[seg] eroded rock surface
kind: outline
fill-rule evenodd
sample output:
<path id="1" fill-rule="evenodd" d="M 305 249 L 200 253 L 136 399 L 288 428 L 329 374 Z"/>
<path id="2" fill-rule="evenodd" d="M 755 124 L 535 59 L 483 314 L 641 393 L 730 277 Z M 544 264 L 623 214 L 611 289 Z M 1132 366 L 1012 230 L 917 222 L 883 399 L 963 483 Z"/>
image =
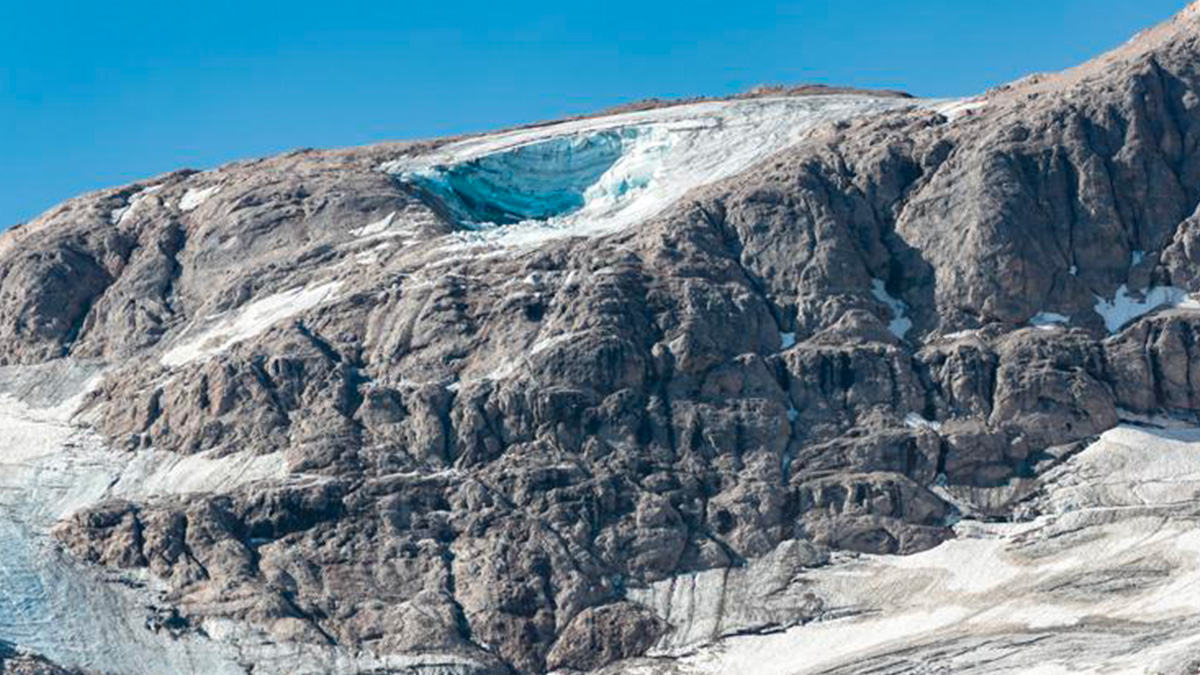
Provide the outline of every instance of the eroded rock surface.
<path id="1" fill-rule="evenodd" d="M 625 675 L 701 675 L 752 672 L 758 675 L 957 673 L 1160 673 L 1184 675 L 1195 670 L 1200 609 L 1191 595 L 1200 579 L 1196 523 L 1200 510 L 1200 434 L 1194 426 L 1142 424 L 1113 428 L 1045 474 L 1039 491 L 1025 501 L 1021 522 L 991 523 L 966 519 L 955 526 L 957 538 L 937 548 L 910 556 L 845 555 L 831 565 L 799 571 L 790 581 L 825 603 L 805 624 L 763 634 L 732 636 L 715 647 L 662 640 L 647 658 L 624 662 L 601 672 Z"/>
<path id="2" fill-rule="evenodd" d="M 1068 73 L 1029 78 L 968 102 L 934 102 L 856 93 L 811 98 L 770 95 L 641 110 L 458 140 L 297 153 L 200 172 L 180 172 L 76 198 L 0 238 L 0 387 L 13 407 L 3 424 L 44 439 L 63 495 L 59 509 L 10 517 L 21 532 L 52 533 L 77 566 L 154 588 L 156 605 L 141 618 L 151 634 L 215 645 L 231 672 L 533 673 L 601 668 L 655 649 L 694 647 L 739 634 L 790 629 L 837 615 L 836 593 L 804 580 L 843 569 L 846 555 L 918 555 L 962 535 L 962 516 L 1008 519 L 1027 507 L 1046 473 L 1130 415 L 1191 415 L 1199 411 L 1197 229 L 1200 177 L 1200 22 L 1192 9 L 1114 52 Z M 12 493 L 43 500 L 41 463 L 28 464 L 22 439 L 0 439 L 0 458 L 22 466 Z M 72 666 L 114 668 L 47 639 L 48 656 Z M 83 489 L 76 481 L 84 452 L 104 466 Z M 59 371 L 97 376 L 86 389 L 79 378 L 39 378 Z M 669 181 L 653 171 L 657 157 L 674 169 Z"/>

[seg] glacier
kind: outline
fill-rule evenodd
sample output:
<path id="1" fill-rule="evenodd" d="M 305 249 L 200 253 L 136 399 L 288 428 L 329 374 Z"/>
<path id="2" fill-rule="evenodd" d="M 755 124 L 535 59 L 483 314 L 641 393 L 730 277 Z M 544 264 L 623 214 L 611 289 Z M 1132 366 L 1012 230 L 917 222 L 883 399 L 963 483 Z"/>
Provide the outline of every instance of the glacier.
<path id="1" fill-rule="evenodd" d="M 446 205 L 464 223 L 475 226 L 506 225 L 532 220 L 542 220 L 576 212 L 592 201 L 603 198 L 601 182 L 626 151 L 626 145 L 635 146 L 640 129 L 604 130 L 594 134 L 550 138 L 449 166 L 412 174 L 410 179 L 441 197 Z M 646 177 L 630 176 L 612 188 L 619 194 L 646 184 Z"/>
<path id="2" fill-rule="evenodd" d="M 695 189 L 739 173 L 796 143 L 820 125 L 870 114 L 917 108 L 935 110 L 947 102 L 856 94 L 740 99 L 702 102 L 583 119 L 468 138 L 446 144 L 431 151 L 386 162 L 380 169 L 438 199 L 462 226 L 457 243 L 522 247 L 565 236 L 594 236 L 617 231 L 657 215 Z"/>
<path id="3" fill-rule="evenodd" d="M 148 620 L 154 609 L 170 607 L 162 599 L 163 586 L 144 570 L 116 572 L 89 567 L 70 557 L 53 536 L 54 526 L 72 514 L 107 499 L 145 500 L 160 497 L 227 491 L 262 481 L 280 482 L 314 480 L 301 473 L 290 473 L 283 455 L 223 457 L 209 453 L 188 456 L 148 449 L 132 453 L 112 451 L 90 428 L 82 404 L 105 372 L 97 366 L 64 359 L 38 366 L 0 366 L 0 548 L 0 645 L 38 654 L 66 667 L 126 675 L 241 675 L 251 671 L 268 675 L 319 675 L 366 672 L 471 672 L 483 667 L 468 657 L 452 654 L 387 655 L 315 645 L 278 645 L 250 625 L 225 619 L 204 619 L 196 630 L 179 634 L 153 630 Z"/>
<path id="4" fill-rule="evenodd" d="M 146 629 L 147 608 L 158 604 L 148 579 L 130 578 L 121 583 L 107 583 L 102 573 L 81 566 L 64 555 L 49 531 L 63 517 L 104 497 L 121 471 L 124 458 L 103 448 L 94 435 L 70 422 L 96 374 L 92 369 L 61 363 L 46 367 L 0 368 L 0 460 L 0 589 L 0 642 L 17 645 L 67 665 L 105 672 L 151 675 L 169 672 L 195 672 L 194 664 L 205 663 L 205 672 L 221 675 L 244 673 L 228 647 L 186 636 L 174 640 Z"/>

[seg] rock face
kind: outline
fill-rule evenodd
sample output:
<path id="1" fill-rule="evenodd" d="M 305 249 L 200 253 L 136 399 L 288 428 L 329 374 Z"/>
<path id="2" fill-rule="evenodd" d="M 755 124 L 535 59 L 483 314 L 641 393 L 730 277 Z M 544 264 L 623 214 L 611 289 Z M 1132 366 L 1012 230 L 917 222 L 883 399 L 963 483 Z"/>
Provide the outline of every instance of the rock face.
<path id="1" fill-rule="evenodd" d="M 547 667 L 587 671 L 624 659 L 645 654 L 665 632 L 663 623 L 647 609 L 633 603 L 619 602 L 597 608 L 590 608 L 579 613 L 565 629 L 547 658 Z"/>
<path id="2" fill-rule="evenodd" d="M 283 471 L 257 481 L 214 479 L 198 490 L 163 481 L 141 491 L 109 489 L 57 521 L 53 534 L 75 560 L 123 578 L 151 578 L 164 605 L 147 618 L 148 631 L 239 644 L 232 660 L 257 672 L 293 672 L 277 652 L 324 653 L 311 672 L 367 672 L 345 654 L 409 660 L 387 672 L 522 673 L 597 669 L 648 650 L 785 627 L 828 615 L 830 608 L 802 579 L 844 553 L 914 554 L 940 545 L 964 511 L 1010 516 L 1010 500 L 987 496 L 1033 480 L 1061 458 L 1049 450 L 1088 440 L 1117 426 L 1121 415 L 1200 412 L 1199 290 L 1200 127 L 1200 19 L 1190 10 L 1112 53 L 1065 74 L 1032 77 L 968 102 L 929 102 L 865 94 L 775 95 L 662 107 L 466 139 L 326 152 L 304 151 L 202 173 L 182 172 L 78 198 L 0 236 L 0 364 L 19 374 L 56 362 L 103 372 L 72 423 L 92 430 L 125 465 L 194 459 L 208 467 L 277 460 Z"/>
<path id="3" fill-rule="evenodd" d="M 753 673 L 760 675 L 962 673 L 969 675 L 1048 672 L 1077 673 L 1161 673 L 1185 675 L 1196 670 L 1195 636 L 1200 623 L 1200 606 L 1186 590 L 1200 582 L 1200 567 L 1196 566 L 1200 438 L 1194 425 L 1124 424 L 1062 457 L 1061 463 L 1039 476 L 1039 491 L 1022 505 L 1031 514 L 1020 522 L 961 521 L 954 528 L 959 537 L 933 549 L 909 556 L 836 556 L 832 563 L 791 578 L 793 586 L 824 605 L 803 625 L 775 624 L 769 634 L 732 631 L 715 647 L 702 640 L 663 645 L 652 658 L 628 660 L 601 670 L 606 675 L 706 675 L 718 673 Z M 747 567 L 741 578 L 777 581 L 729 594 L 741 607 L 766 608 L 785 599 L 778 582 L 790 578 L 773 555 Z M 711 608 L 686 617 L 722 615 Z M 688 594 L 675 591 L 670 597 L 686 600 Z M 672 602 L 669 609 L 683 609 L 687 603 Z M 762 574 L 766 569 L 784 573 L 779 576 Z"/>

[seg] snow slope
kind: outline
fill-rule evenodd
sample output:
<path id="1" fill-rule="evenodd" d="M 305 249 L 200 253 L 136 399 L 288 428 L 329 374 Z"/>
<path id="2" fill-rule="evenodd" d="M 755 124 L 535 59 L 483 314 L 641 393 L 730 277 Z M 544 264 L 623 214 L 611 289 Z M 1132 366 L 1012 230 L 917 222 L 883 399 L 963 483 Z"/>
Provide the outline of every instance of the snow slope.
<path id="1" fill-rule="evenodd" d="M 1168 286 L 1160 287 L 1152 287 L 1142 292 L 1131 293 L 1126 285 L 1121 285 L 1112 301 L 1096 296 L 1095 311 L 1101 315 L 1110 333 L 1115 334 L 1128 323 L 1161 307 L 1171 307 L 1185 309 L 1200 309 L 1200 301 L 1182 289 Z"/>
<path id="2" fill-rule="evenodd" d="M 38 407 L 19 399 L 10 391 L 0 395 L 0 506 L 0 610 L 0 640 L 39 652 L 58 662 L 100 671 L 139 675 L 193 671 L 191 664 L 206 663 L 206 671 L 218 675 L 242 673 L 228 648 L 187 638 L 176 640 L 161 638 L 145 628 L 145 608 L 156 600 L 148 590 L 103 582 L 96 571 L 84 569 L 64 557 L 48 533 L 58 519 L 105 496 L 112 481 L 121 474 L 123 461 L 118 454 L 106 452 L 92 434 L 69 423 L 80 396 Z M 59 392 L 84 391 L 87 372 L 55 373 L 53 368 L 30 369 L 25 377 L 6 367 L 0 381 L 47 379 L 53 381 L 56 374 L 65 386 Z"/>
<path id="3" fill-rule="evenodd" d="M 64 360 L 34 367 L 0 367 L 0 641 L 44 656 L 57 663 L 94 672 L 127 675 L 244 675 L 250 662 L 255 673 L 300 675 L 403 671 L 462 673 L 478 668 L 467 658 L 443 654 L 379 656 L 316 646 L 274 644 L 249 626 L 225 620 L 204 622 L 204 636 L 190 632 L 177 637 L 150 629 L 145 622 L 152 608 L 160 606 L 155 581 L 143 571 L 116 574 L 77 563 L 62 551 L 50 531 L 62 518 L 105 499 L 126 498 L 142 501 L 161 496 L 227 491 L 268 479 L 274 484 L 312 479 L 301 474 L 290 474 L 282 455 L 217 457 L 207 454 L 184 456 L 148 449 L 131 454 L 110 451 L 75 413 L 89 388 L 99 381 L 100 371 Z"/>
<path id="4" fill-rule="evenodd" d="M 335 297 L 341 285 L 337 280 L 311 286 L 295 288 L 256 300 L 226 315 L 215 317 L 208 326 L 185 334 L 178 339 L 174 347 L 162 355 L 161 362 L 166 367 L 178 367 L 228 349 L 234 345 L 260 334 L 272 326 L 331 300 Z"/>
<path id="5" fill-rule="evenodd" d="M 892 315 L 888 327 L 889 331 L 901 340 L 905 339 L 906 334 L 912 327 L 912 320 L 907 317 L 908 308 L 904 302 L 890 295 L 886 289 L 885 282 L 879 279 L 872 279 L 872 295 L 891 310 Z"/>
<path id="6" fill-rule="evenodd" d="M 1048 473 L 1046 489 L 1035 501 L 1041 515 L 1027 522 L 998 524 L 963 521 L 956 527 L 958 538 L 930 551 L 907 557 L 854 555 L 801 577 L 825 603 L 829 618 L 775 634 L 735 637 L 697 651 L 694 646 L 658 653 L 680 657 L 677 663 L 647 660 L 612 671 L 632 675 L 775 675 L 883 673 L 1022 673 L 1123 674 L 1194 673 L 1200 643 L 1200 475 L 1200 429 L 1124 425 L 1105 433 L 1096 443 Z"/>
<path id="7" fill-rule="evenodd" d="M 819 125 L 869 114 L 918 107 L 933 108 L 946 103 L 861 95 L 760 98 L 706 102 L 580 120 L 477 137 L 445 145 L 431 153 L 386 163 L 382 169 L 437 194 L 464 225 L 477 231 L 465 239 L 519 247 L 562 236 L 597 235 L 622 229 L 658 214 L 692 189 L 736 174 L 790 146 Z"/>
<path id="8" fill-rule="evenodd" d="M 220 190 L 220 185 L 199 189 L 189 189 L 181 199 L 179 205 L 180 210 L 186 212 L 194 210 L 204 203 L 207 199 Z"/>

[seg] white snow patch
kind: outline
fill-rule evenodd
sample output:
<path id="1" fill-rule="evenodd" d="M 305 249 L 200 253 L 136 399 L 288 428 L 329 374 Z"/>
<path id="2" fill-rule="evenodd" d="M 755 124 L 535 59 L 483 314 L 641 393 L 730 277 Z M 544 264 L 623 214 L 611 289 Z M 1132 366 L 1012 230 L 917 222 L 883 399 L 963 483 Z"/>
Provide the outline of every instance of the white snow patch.
<path id="1" fill-rule="evenodd" d="M 1048 502 L 1058 514 L 1070 514 L 1089 509 L 1139 507 L 1155 505 L 1164 506 L 1192 501 L 1200 492 L 1200 428 L 1150 429 L 1129 425 L 1121 425 L 1105 433 L 1068 467 L 1061 467 L 1051 472 L 1048 478 L 1057 484 Z"/>
<path id="2" fill-rule="evenodd" d="M 49 499 L 51 491 L 43 495 L 42 511 L 49 519 L 58 519 L 107 497 L 145 498 L 155 496 L 227 490 L 268 478 L 282 478 L 287 475 L 287 466 L 282 453 L 264 456 L 238 455 L 219 457 L 210 452 L 191 455 L 183 455 L 151 449 L 119 455 L 108 451 L 97 436 L 71 422 L 90 391 L 100 384 L 102 376 L 98 374 L 90 379 L 74 395 L 51 407 L 33 407 L 9 394 L 0 395 L 0 481 L 0 494 L 54 474 L 55 499 Z"/>
<path id="3" fill-rule="evenodd" d="M 781 333 L 781 350 L 786 350 L 795 346 L 797 341 L 797 334 L 794 332 L 790 332 L 786 333 Z"/>
<path id="4" fill-rule="evenodd" d="M 943 335 L 942 338 L 948 340 L 955 341 L 968 338 L 975 336 L 978 332 L 976 329 L 968 329 L 953 332 Z"/>
<path id="5" fill-rule="evenodd" d="M 1023 523 L 959 522 L 956 537 L 929 551 L 909 556 L 862 556 L 800 573 L 798 580 L 831 608 L 849 618 L 814 621 L 777 634 L 730 637 L 712 646 L 654 650 L 650 656 L 675 656 L 678 669 L 691 675 L 805 675 L 879 664 L 882 673 L 890 663 L 922 663 L 929 672 L 1009 673 L 1136 673 L 1175 672 L 1174 666 L 1194 658 L 1200 610 L 1199 534 L 1191 519 L 1200 489 L 1200 429 L 1156 430 L 1123 426 L 1103 434 L 1101 439 L 1047 474 L 1036 520 Z M 1059 629 L 1079 643 L 1063 650 L 1051 635 Z M 630 673 L 653 673 L 653 661 L 644 670 L 632 669 Z"/>
<path id="6" fill-rule="evenodd" d="M 928 420 L 928 419 L 916 412 L 910 412 L 905 418 L 905 423 L 908 427 L 916 429 L 930 429 L 936 431 L 940 430 L 942 426 L 940 422 Z"/>
<path id="7" fill-rule="evenodd" d="M 887 305 L 893 314 L 893 318 L 890 322 L 888 328 L 894 335 L 903 340 L 908 331 L 912 328 L 912 321 L 907 318 L 907 305 L 902 301 L 890 295 L 886 289 L 884 281 L 880 279 L 872 279 L 872 295 L 879 301 Z"/>
<path id="8" fill-rule="evenodd" d="M 1069 269 L 1069 274 L 1072 276 L 1077 276 L 1079 270 L 1077 265 L 1072 265 Z"/>
<path id="9" fill-rule="evenodd" d="M 1031 318 L 1029 324 L 1035 327 L 1044 330 L 1053 330 L 1069 324 L 1070 318 L 1064 315 L 1056 313 L 1043 311 Z"/>
<path id="10" fill-rule="evenodd" d="M 163 355 L 160 360 L 166 367 L 177 367 L 208 356 L 223 352 L 235 344 L 258 335 L 277 323 L 332 300 L 342 284 L 339 280 L 313 286 L 296 288 L 257 300 L 219 318 L 215 324 L 206 328 L 198 335 L 178 344 Z"/>
<path id="11" fill-rule="evenodd" d="M 513 376 L 523 364 L 528 364 L 530 358 L 554 349 L 562 345 L 578 340 L 589 331 L 571 331 L 540 338 L 530 347 L 527 354 L 522 354 L 515 358 L 505 358 L 491 371 L 481 379 L 489 381 L 501 381 Z"/>
<path id="12" fill-rule="evenodd" d="M 1115 334 L 1125 325 L 1135 319 L 1161 307 L 1171 307 L 1187 309 L 1200 309 L 1200 301 L 1182 289 L 1170 286 L 1162 287 L 1153 287 L 1136 295 L 1130 293 L 1127 285 L 1122 285 L 1118 290 L 1113 300 L 1108 300 L 1096 295 L 1095 311 L 1101 315 L 1110 333 Z"/>
<path id="13" fill-rule="evenodd" d="M 119 478 L 110 488 L 109 495 L 133 499 L 160 496 L 201 493 L 228 492 L 245 485 L 273 479 L 279 481 L 288 476 L 288 465 L 283 452 L 258 456 L 247 453 L 219 456 L 210 452 L 193 455 L 184 455 L 151 449 L 138 453 L 122 470 Z"/>
<path id="14" fill-rule="evenodd" d="M 114 225 L 121 224 L 134 213 L 142 201 L 149 195 L 163 188 L 163 185 L 155 185 L 143 189 L 132 195 L 124 206 L 113 210 L 110 214 L 110 223 Z"/>
<path id="15" fill-rule="evenodd" d="M 933 107 L 934 111 L 940 114 L 944 117 L 951 123 L 955 122 L 963 116 L 972 114 L 987 107 L 988 103 L 983 97 L 974 97 L 973 98 L 961 99 L 945 102 Z"/>
<path id="16" fill-rule="evenodd" d="M 915 633 L 932 633 L 941 629 L 950 629 L 969 617 L 970 611 L 962 607 L 946 606 L 875 618 L 868 621 L 845 619 L 816 622 L 780 633 L 748 637 L 736 637 L 724 641 L 722 653 L 702 653 L 680 659 L 685 667 L 680 671 L 695 675 L 703 674 L 724 675 L 791 675 L 822 672 L 857 655 L 877 650 L 890 644 L 898 645 Z"/>
<path id="17" fill-rule="evenodd" d="M 373 265 L 379 262 L 381 255 L 392 247 L 392 244 L 384 242 L 366 251 L 361 251 L 355 255 L 355 263 L 362 265 Z"/>
<path id="18" fill-rule="evenodd" d="M 397 212 L 391 212 L 390 214 L 379 220 L 359 228 L 351 230 L 351 235 L 359 238 L 376 236 L 386 233 L 392 225 L 396 218 Z"/>
<path id="19" fill-rule="evenodd" d="M 593 236 L 621 229 L 655 215 L 693 189 L 740 172 L 795 143 L 819 124 L 886 111 L 934 104 L 909 100 L 855 95 L 779 97 L 698 103 L 573 121 L 548 126 L 504 132 L 449 144 L 427 154 L 386 163 L 380 169 L 412 180 L 435 179 L 445 171 L 485 157 L 524 151 L 523 162 L 537 156 L 579 170 L 570 153 L 598 151 L 592 140 L 610 134 L 600 145 L 620 143 L 615 160 L 590 186 L 578 186 L 581 205 L 568 212 L 500 227 L 478 222 L 479 232 L 462 235 L 461 244 L 493 243 L 504 246 L 528 246 L 564 236 Z M 488 179 L 524 186 L 528 176 L 491 175 Z M 555 175 L 555 165 L 527 167 L 544 178 Z"/>
<path id="20" fill-rule="evenodd" d="M 1140 250 L 1132 251 L 1131 258 L 1131 267 L 1135 267 L 1141 264 L 1145 257 L 1145 252 Z"/>
<path id="21" fill-rule="evenodd" d="M 186 212 L 191 211 L 197 208 L 209 198 L 221 189 L 220 185 L 203 188 L 189 188 L 179 202 L 179 210 Z"/>
<path id="22" fill-rule="evenodd" d="M 63 556 L 49 532 L 59 519 L 109 496 L 109 490 L 130 460 L 129 455 L 109 452 L 95 435 L 68 423 L 82 397 L 82 392 L 52 407 L 34 407 L 9 395 L 0 396 L 0 629 L 0 640 L 23 646 L 66 665 L 85 668 L 90 672 L 120 672 L 132 675 L 156 675 L 160 673 L 196 673 L 191 664 L 205 663 L 204 673 L 230 675 L 244 671 L 236 665 L 236 655 L 229 647 L 185 636 L 177 640 L 145 630 L 145 607 L 154 601 L 147 594 L 103 581 L 98 575 Z"/>
<path id="23" fill-rule="evenodd" d="M 524 362 L 524 358 L 518 359 L 510 359 L 504 361 L 490 372 L 482 379 L 490 381 L 501 381 L 510 377 L 516 373 L 520 365 Z"/>
<path id="24" fill-rule="evenodd" d="M 532 346 L 529 352 L 529 356 L 534 356 L 542 352 L 572 341 L 578 339 L 584 332 L 568 332 L 540 339 Z"/>

